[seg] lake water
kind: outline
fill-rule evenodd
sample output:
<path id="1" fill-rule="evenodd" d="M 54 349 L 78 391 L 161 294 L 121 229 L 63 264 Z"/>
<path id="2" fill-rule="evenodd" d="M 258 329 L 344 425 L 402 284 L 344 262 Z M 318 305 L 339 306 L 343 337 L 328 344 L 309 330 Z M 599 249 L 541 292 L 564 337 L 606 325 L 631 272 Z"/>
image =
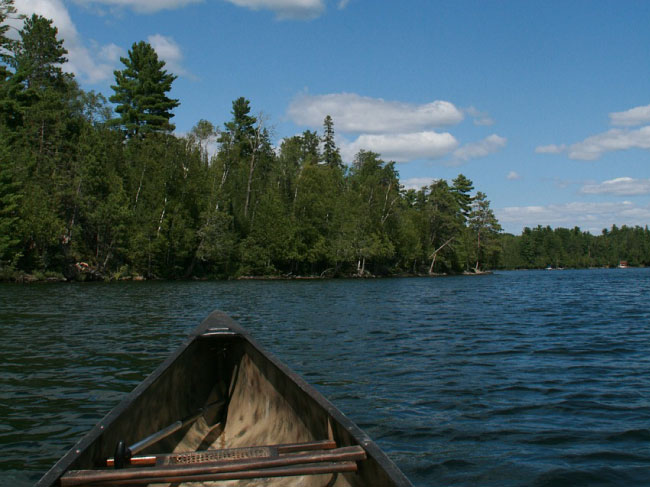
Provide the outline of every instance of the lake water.
<path id="1" fill-rule="evenodd" d="M 613 269 L 609 270 L 504 272 L 474 277 L 308 281 L 173 282 L 0 285 L 0 485 L 30 486 L 85 432 L 161 362 L 210 311 L 221 308 L 253 333 L 259 342 L 316 387 L 375 440 L 417 486 L 513 486 L 648 485 L 650 481 L 650 269 Z"/>

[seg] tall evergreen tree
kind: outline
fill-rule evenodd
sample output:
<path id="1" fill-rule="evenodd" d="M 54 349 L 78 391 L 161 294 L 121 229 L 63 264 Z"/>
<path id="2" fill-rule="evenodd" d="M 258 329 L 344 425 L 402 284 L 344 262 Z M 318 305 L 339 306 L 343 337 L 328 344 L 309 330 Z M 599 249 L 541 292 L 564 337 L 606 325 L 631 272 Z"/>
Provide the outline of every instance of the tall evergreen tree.
<path id="1" fill-rule="evenodd" d="M 476 253 L 476 263 L 474 269 L 477 273 L 480 269 L 480 263 L 492 259 L 493 261 L 494 254 L 498 252 L 499 248 L 496 238 L 497 235 L 502 229 L 491 208 L 489 201 L 484 193 L 478 192 L 473 201 L 472 205 L 472 209 L 468 217 L 469 227 L 474 233 L 476 245 L 475 249 Z"/>
<path id="2" fill-rule="evenodd" d="M 324 120 L 324 134 L 322 139 L 323 145 L 323 162 L 330 167 L 342 167 L 342 159 L 340 155 L 340 152 L 335 143 L 334 136 L 334 124 L 330 115 L 327 115 Z"/>
<path id="3" fill-rule="evenodd" d="M 461 213 L 466 220 L 471 209 L 472 197 L 469 195 L 474 188 L 472 181 L 462 174 L 459 174 L 456 178 L 452 180 L 452 190 L 458 203 Z"/>
<path id="4" fill-rule="evenodd" d="M 21 34 L 20 42 L 13 44 L 13 54 L 9 62 L 15 71 L 14 75 L 27 89 L 42 90 L 48 87 L 62 82 L 64 77 L 61 65 L 67 61 L 66 55 L 67 51 L 63 46 L 63 41 L 57 38 L 58 30 L 53 24 L 52 20 L 34 14 L 26 19 Z"/>
<path id="5" fill-rule="evenodd" d="M 240 97 L 232 102 L 232 110 L 231 112 L 233 116 L 232 120 L 224 124 L 227 132 L 222 135 L 230 137 L 231 144 L 242 144 L 246 147 L 248 144 L 248 140 L 254 136 L 255 130 L 256 117 L 250 115 L 251 108 L 250 101 L 243 97 Z"/>
<path id="6" fill-rule="evenodd" d="M 173 117 L 172 110 L 180 105 L 178 100 L 169 98 L 167 94 L 171 89 L 173 81 L 178 77 L 164 70 L 165 62 L 160 60 L 156 52 L 150 44 L 142 41 L 134 43 L 126 58 L 120 58 L 125 67 L 123 70 L 114 72 L 116 84 L 110 87 L 116 92 L 109 100 L 117 105 L 116 111 L 120 116 L 112 121 L 115 125 L 120 125 L 126 132 L 128 136 L 135 136 L 153 132 L 171 132 L 176 127 L 169 121 Z"/>

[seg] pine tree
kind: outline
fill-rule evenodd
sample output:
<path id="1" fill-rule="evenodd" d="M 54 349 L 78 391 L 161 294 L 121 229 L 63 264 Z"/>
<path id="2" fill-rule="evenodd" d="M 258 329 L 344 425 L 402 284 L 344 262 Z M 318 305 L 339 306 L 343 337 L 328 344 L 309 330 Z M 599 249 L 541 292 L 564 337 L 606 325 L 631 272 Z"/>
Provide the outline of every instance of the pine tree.
<path id="1" fill-rule="evenodd" d="M 66 55 L 67 51 L 63 46 L 63 41 L 57 38 L 58 30 L 53 24 L 52 20 L 34 14 L 26 19 L 21 34 L 20 43 L 13 43 L 13 54 L 9 60 L 9 64 L 15 69 L 14 77 L 23 84 L 26 89 L 41 91 L 54 85 L 60 85 L 65 81 L 61 65 L 67 61 Z"/>
<path id="2" fill-rule="evenodd" d="M 164 70 L 165 62 L 159 60 L 156 52 L 150 44 L 142 41 L 134 43 L 126 58 L 120 58 L 125 67 L 123 70 L 114 72 L 116 84 L 110 87 L 116 92 L 109 100 L 117 105 L 116 111 L 120 116 L 112 121 L 113 124 L 122 126 L 129 137 L 155 132 L 171 132 L 176 127 L 169 121 L 173 117 L 172 110 L 180 105 L 178 100 L 169 98 L 167 94 L 171 89 L 173 81 L 178 77 Z"/>
<path id="3" fill-rule="evenodd" d="M 322 140 L 323 144 L 323 160 L 325 164 L 331 167 L 342 167 L 342 160 L 339 149 L 336 146 L 334 138 L 333 120 L 329 114 L 324 120 L 324 135 Z"/>
<path id="4" fill-rule="evenodd" d="M 452 182 L 453 184 L 452 189 L 457 201 L 464 219 L 467 219 L 471 208 L 472 198 L 470 195 L 471 191 L 474 189 L 472 181 L 462 174 L 459 174 Z"/>

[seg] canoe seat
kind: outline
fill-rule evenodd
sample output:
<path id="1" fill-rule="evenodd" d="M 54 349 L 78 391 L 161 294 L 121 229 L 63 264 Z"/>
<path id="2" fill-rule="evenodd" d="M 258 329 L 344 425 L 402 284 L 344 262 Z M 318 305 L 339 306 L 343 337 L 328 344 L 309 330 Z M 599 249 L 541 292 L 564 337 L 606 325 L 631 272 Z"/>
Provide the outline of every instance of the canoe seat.
<path id="1" fill-rule="evenodd" d="M 359 446 L 338 447 L 334 441 L 325 441 L 294 444 L 274 445 L 168 454 L 134 457 L 131 466 L 121 469 L 70 470 L 60 478 L 61 487 L 100 484 L 105 487 L 112 485 L 212 481 L 312 475 L 357 471 L 357 462 L 366 459 L 365 450 Z M 151 466 L 140 467 L 144 464 Z"/>

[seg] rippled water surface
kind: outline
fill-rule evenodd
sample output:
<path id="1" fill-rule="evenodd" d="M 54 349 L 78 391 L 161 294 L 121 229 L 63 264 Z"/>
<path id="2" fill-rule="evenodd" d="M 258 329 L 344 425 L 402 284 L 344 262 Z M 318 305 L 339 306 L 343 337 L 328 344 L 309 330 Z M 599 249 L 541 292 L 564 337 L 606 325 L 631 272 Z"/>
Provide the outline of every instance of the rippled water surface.
<path id="1" fill-rule="evenodd" d="M 78 284 L 0 285 L 0 485 L 31 485 L 85 432 L 156 367 L 209 312 L 218 308 L 231 314 L 268 349 L 313 384 L 374 439 L 417 486 L 512 486 L 649 485 L 650 479 L 650 269 L 508 272 L 485 276 L 419 279 Z"/>

